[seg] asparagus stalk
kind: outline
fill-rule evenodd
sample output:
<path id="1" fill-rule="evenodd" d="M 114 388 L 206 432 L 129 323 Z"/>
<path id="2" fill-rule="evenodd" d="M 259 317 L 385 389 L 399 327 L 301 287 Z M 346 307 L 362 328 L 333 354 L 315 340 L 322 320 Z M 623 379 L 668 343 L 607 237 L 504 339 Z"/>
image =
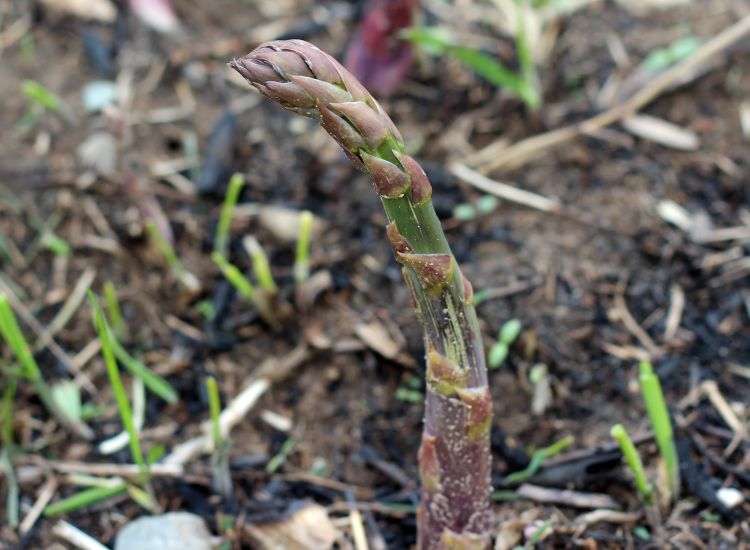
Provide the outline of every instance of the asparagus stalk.
<path id="1" fill-rule="evenodd" d="M 360 82 L 334 59 L 313 45 L 299 40 L 266 42 L 249 54 L 228 64 L 264 95 L 292 111 L 317 120 L 338 143 L 355 166 L 369 174 L 383 204 L 388 219 L 387 234 L 411 292 L 415 309 L 423 327 L 427 364 L 427 381 L 425 423 L 419 457 L 422 486 L 418 525 L 419 549 L 488 548 L 490 543 L 490 457 L 489 438 L 491 406 L 483 349 L 473 304 L 473 290 L 458 268 L 431 202 L 431 187 L 427 177 L 416 160 L 404 152 L 404 142 L 393 122 Z"/>

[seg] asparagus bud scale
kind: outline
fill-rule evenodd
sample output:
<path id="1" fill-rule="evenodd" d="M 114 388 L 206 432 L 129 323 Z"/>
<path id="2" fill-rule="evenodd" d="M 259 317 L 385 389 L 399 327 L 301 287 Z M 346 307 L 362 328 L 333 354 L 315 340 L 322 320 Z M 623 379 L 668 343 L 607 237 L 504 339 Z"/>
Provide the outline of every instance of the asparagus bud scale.
<path id="1" fill-rule="evenodd" d="M 317 120 L 338 143 L 355 166 L 369 175 L 384 206 L 388 221 L 387 232 L 396 260 L 402 264 L 404 277 L 411 291 L 414 306 L 423 328 L 427 367 L 427 381 L 424 430 L 419 454 L 421 485 L 421 500 L 418 515 L 418 548 L 423 549 L 487 549 L 490 544 L 490 476 L 491 460 L 489 442 L 492 404 L 488 386 L 483 348 L 474 307 L 471 285 L 458 268 L 432 204 L 430 183 L 419 163 L 405 152 L 403 139 L 391 119 L 358 80 L 333 58 L 313 45 L 300 40 L 266 42 L 249 54 L 228 64 L 264 95 L 289 110 Z"/>

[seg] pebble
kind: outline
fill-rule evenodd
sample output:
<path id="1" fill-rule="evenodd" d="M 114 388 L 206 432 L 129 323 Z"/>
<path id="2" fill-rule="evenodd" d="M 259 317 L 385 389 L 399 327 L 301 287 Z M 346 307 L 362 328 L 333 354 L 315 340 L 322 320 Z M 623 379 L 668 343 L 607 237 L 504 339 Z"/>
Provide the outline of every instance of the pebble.
<path id="1" fill-rule="evenodd" d="M 101 111 L 108 106 L 116 103 L 117 99 L 117 88 L 116 83 L 112 81 L 99 80 L 88 83 L 83 89 L 82 94 L 82 102 L 87 112 L 94 113 Z"/>
<path id="2" fill-rule="evenodd" d="M 120 530 L 115 540 L 115 550 L 144 550 L 148 549 L 171 550 L 212 550 L 211 536 L 202 517 L 186 512 L 173 512 L 158 516 L 141 517 L 130 523 Z"/>
<path id="3" fill-rule="evenodd" d="M 115 171 L 118 158 L 117 148 L 118 144 L 117 140 L 112 134 L 101 131 L 94 133 L 81 143 L 77 150 L 77 154 L 80 161 L 88 168 L 90 168 L 101 174 L 109 174 Z"/>
<path id="4" fill-rule="evenodd" d="M 717 497 L 729 510 L 743 503 L 744 499 L 742 492 L 735 488 L 729 487 L 723 487 L 718 490 L 716 494 Z"/>

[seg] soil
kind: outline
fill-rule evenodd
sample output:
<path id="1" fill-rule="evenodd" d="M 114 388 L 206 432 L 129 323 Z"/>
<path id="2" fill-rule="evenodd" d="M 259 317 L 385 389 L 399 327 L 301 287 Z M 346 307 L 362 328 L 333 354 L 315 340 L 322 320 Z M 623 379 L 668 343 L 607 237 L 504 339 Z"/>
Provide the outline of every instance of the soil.
<path id="1" fill-rule="evenodd" d="M 421 391 L 422 339 L 400 272 L 384 236 L 385 216 L 365 176 L 355 171 L 322 130 L 262 99 L 229 74 L 224 62 L 273 37 L 302 37 L 342 59 L 362 6 L 343 2 L 174 1 L 184 28 L 177 36 L 158 35 L 124 8 L 112 24 L 89 22 L 47 7 L 58 2 L 10 2 L 0 10 L 0 93 L 5 107 L 0 111 L 0 231 L 9 253 L 0 255 L 3 287 L 9 287 L 43 327 L 48 326 L 87 269 L 95 272 L 92 291 L 114 282 L 129 329 L 124 345 L 179 390 L 179 401 L 170 405 L 148 394 L 143 447 L 163 445 L 167 453 L 199 432 L 209 413 L 204 378 L 216 376 L 225 405 L 264 371 L 274 382 L 230 435 L 234 500 L 222 499 L 211 488 L 209 455 L 186 463 L 183 477 L 155 476 L 155 494 L 162 509 L 197 512 L 219 534 L 222 515 L 231 518 L 225 539 L 232 548 L 253 548 L 246 526 L 284 520 L 286 511 L 306 500 L 323 505 L 348 542 L 350 509 L 362 509 L 371 547 L 408 548 L 416 542 L 417 467 L 423 406 L 401 389 Z M 724 485 L 750 496 L 748 414 L 750 347 L 750 230 L 750 149 L 738 113 L 750 102 L 750 44 L 747 39 L 716 56 L 701 75 L 655 99 L 643 112 L 697 134 L 701 146 L 686 153 L 628 133 L 620 124 L 548 151 L 518 169 L 494 171 L 490 176 L 571 206 L 572 212 L 562 216 L 502 200 L 493 211 L 466 221 L 452 216 L 456 204 L 477 201 L 483 194 L 453 177 L 447 167 L 500 138 L 509 143 L 584 120 L 604 109 L 596 100 L 609 79 L 627 77 L 647 54 L 687 35 L 705 41 L 750 12 L 740 0 L 696 1 L 638 16 L 614 2 L 594 2 L 560 20 L 552 52 L 539 68 L 545 104 L 535 113 L 453 60 L 423 59 L 396 95 L 382 102 L 432 179 L 435 205 L 457 258 L 476 289 L 496 292 L 477 307 L 488 350 L 506 320 L 521 319 L 523 330 L 502 367 L 490 371 L 495 417 L 493 438 L 496 489 L 518 490 L 501 482 L 507 474 L 522 469 L 533 452 L 571 435 L 574 442 L 544 467 L 534 485 L 610 495 L 625 512 L 643 512 L 629 474 L 616 459 L 583 471 L 580 458 L 612 454 L 611 426 L 621 422 L 638 441 L 650 478 L 657 479 L 658 455 L 637 383 L 639 359 L 653 359 L 689 466 L 680 497 L 656 528 L 645 519 L 580 524 L 585 508 L 509 496 L 497 502 L 498 530 L 511 533 L 552 520 L 538 548 L 692 548 L 750 548 L 749 504 L 723 510 L 714 493 Z M 20 384 L 13 406 L 17 474 L 43 467 L 19 479 L 22 520 L 52 478 L 59 480 L 54 500 L 76 492 L 70 478 L 45 462 L 130 464 L 128 450 L 104 457 L 92 443 L 71 438 L 48 416 L 29 384 Z M 247 179 L 231 230 L 230 260 L 250 272 L 241 239 L 253 234 L 267 252 L 283 301 L 294 305 L 292 316 L 273 329 L 222 278 L 209 258 L 227 179 L 235 171 Z M 103 408 L 90 423 L 98 442 L 122 430 L 100 354 L 79 355 L 96 337 L 85 300 L 54 337 L 61 353 L 80 365 L 83 401 Z M 323 228 L 313 239 L 311 266 L 322 286 L 305 309 L 294 300 L 294 232 L 268 208 L 311 209 Z M 146 512 L 126 495 L 63 515 L 64 519 L 109 547 L 121 525 Z M 174 234 L 176 254 L 203 287 L 197 294 L 184 291 L 148 237 L 143 221 L 161 211 Z M 1 548 L 70 548 L 52 530 L 58 518 L 41 517 L 25 535 L 0 522 Z M 491 39 L 489 51 L 513 65 L 513 43 L 472 14 L 493 4 L 466 1 L 455 24 L 460 37 L 471 30 Z M 745 230 L 738 238 L 706 242 L 660 217 L 657 205 L 670 200 L 687 210 L 693 223 Z M 35 80 L 59 96 L 71 113 L 45 112 L 31 129 L 20 126 L 29 104 L 21 89 L 25 80 Z M 87 83 L 112 78 L 130 98 L 106 114 L 85 112 L 81 97 Z M 114 167 L 100 173 L 80 161 L 80 145 L 97 131 L 116 136 Z M 529 371 L 538 362 L 547 365 L 552 396 L 543 413 L 533 414 Z M 58 355 L 48 346 L 35 355 L 48 380 L 71 377 Z M 41 247 L 38 236 L 45 225 L 72 247 L 68 258 Z M 744 431 L 739 431 L 701 390 L 712 380 Z M 197 193 L 200 166 L 190 167 L 190 140 L 197 140 L 202 166 L 219 170 Z M 267 464 L 291 438 L 293 446 L 278 470 L 268 474 Z M 680 295 L 685 300 L 676 328 L 669 323 Z M 9 484 L 6 475 L 0 481 L 2 521 Z M 287 374 L 268 366 L 272 360 L 291 363 Z M 285 418 L 289 426 L 268 421 L 269 411 Z M 435 10 L 428 22 L 447 24 Z M 201 311 L 211 305 L 215 315 L 210 321 Z M 13 24 L 29 26 L 15 38 Z M 612 56 L 620 47 L 627 61 Z"/>

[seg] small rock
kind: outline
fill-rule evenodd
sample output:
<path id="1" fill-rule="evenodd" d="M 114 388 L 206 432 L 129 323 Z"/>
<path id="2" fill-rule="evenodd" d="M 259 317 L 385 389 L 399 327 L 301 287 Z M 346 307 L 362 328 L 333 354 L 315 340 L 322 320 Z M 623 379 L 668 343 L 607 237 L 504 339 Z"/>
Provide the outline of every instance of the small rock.
<path id="1" fill-rule="evenodd" d="M 115 550 L 144 550 L 149 549 L 170 550 L 212 550 L 211 535 L 201 517 L 185 512 L 172 512 L 164 515 L 138 518 L 121 529 L 116 538 L 115 545 Z"/>
<path id="2" fill-rule="evenodd" d="M 115 171 L 117 160 L 117 140 L 112 134 L 105 132 L 95 132 L 78 146 L 77 153 L 80 160 L 86 167 L 94 170 L 100 174 L 109 174 Z"/>
<path id="3" fill-rule="evenodd" d="M 117 99 L 117 87 L 114 81 L 99 80 L 91 82 L 84 87 L 82 94 L 82 102 L 87 112 L 94 113 L 101 111 L 108 106 L 116 103 Z"/>
<path id="4" fill-rule="evenodd" d="M 729 509 L 734 508 L 743 503 L 744 499 L 742 492 L 735 488 L 729 487 L 723 487 L 718 490 L 716 494 L 717 498 Z"/>

